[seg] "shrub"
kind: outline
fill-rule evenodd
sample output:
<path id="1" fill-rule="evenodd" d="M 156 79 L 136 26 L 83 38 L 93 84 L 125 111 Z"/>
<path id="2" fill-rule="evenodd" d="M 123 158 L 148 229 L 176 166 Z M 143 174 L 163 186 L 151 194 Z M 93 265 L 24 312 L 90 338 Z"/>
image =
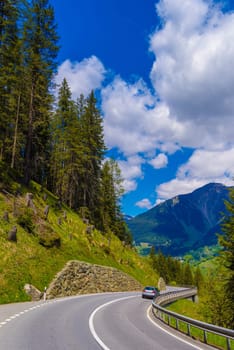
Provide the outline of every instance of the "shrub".
<path id="1" fill-rule="evenodd" d="M 40 225 L 37 230 L 37 234 L 39 239 L 39 244 L 47 248 L 57 247 L 58 249 L 61 245 L 61 239 L 59 235 L 50 228 L 52 227 L 45 225 L 47 224 L 40 224 Z"/>
<path id="2" fill-rule="evenodd" d="M 33 220 L 32 213 L 30 209 L 26 209 L 22 214 L 21 213 L 17 219 L 17 224 L 18 224 L 29 233 L 34 233 L 35 226 L 33 222 Z"/>

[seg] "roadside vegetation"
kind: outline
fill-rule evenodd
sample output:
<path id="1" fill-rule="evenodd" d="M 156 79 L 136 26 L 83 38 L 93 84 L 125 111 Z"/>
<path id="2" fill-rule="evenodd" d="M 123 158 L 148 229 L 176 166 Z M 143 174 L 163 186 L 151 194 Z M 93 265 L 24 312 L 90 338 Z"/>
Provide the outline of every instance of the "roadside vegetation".
<path id="1" fill-rule="evenodd" d="M 144 285 L 149 283 L 156 284 L 158 279 L 157 274 L 150 265 L 148 259 L 140 257 L 132 246 L 123 242 L 111 232 L 103 233 L 85 221 L 66 205 L 61 205 L 56 197 L 38 184 L 32 182 L 30 189 L 20 185 L 20 194 L 16 196 L 10 192 L 11 188 L 19 185 L 8 178 L 8 187 L 1 182 L 0 201 L 0 303 L 4 303 L 27 300 L 28 298 L 24 291 L 24 285 L 29 282 L 42 291 L 51 281 L 56 273 L 60 271 L 68 260 L 80 260 L 88 262 L 117 268 L 131 275 Z M 33 207 L 28 207 L 26 198 L 29 191 L 32 195 Z M 15 240 L 9 237 L 12 227 L 16 227 L 17 231 Z M 46 218 L 44 211 L 48 204 L 50 208 Z"/>
<path id="2" fill-rule="evenodd" d="M 225 202 L 229 214 L 225 219 L 223 225 L 223 234 L 219 236 L 219 243 L 221 248 L 218 256 L 195 266 L 191 264 L 185 261 L 179 261 L 174 258 L 164 256 L 160 251 L 157 255 L 151 248 L 151 262 L 153 267 L 165 280 L 167 284 L 188 285 L 195 285 L 198 289 L 198 303 L 192 303 L 186 300 L 180 300 L 170 305 L 171 310 L 199 320 L 220 326 L 232 329 L 234 328 L 234 317 L 233 313 L 234 297 L 234 189 L 230 187 L 229 200 Z"/>

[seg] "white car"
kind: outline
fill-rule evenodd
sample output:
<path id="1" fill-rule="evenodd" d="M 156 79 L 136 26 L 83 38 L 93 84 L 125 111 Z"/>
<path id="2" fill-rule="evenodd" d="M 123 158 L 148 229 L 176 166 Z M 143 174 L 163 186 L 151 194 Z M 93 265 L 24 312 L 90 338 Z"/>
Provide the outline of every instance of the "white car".
<path id="1" fill-rule="evenodd" d="M 152 299 L 159 295 L 160 294 L 158 289 L 156 287 L 152 286 L 147 286 L 143 289 L 142 294 L 142 298 L 148 298 Z"/>

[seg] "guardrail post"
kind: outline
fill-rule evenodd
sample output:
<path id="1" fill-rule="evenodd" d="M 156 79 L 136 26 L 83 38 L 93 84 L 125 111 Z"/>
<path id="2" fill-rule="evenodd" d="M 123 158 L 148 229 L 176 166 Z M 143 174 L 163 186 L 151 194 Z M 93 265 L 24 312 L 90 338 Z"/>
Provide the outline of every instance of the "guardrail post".
<path id="1" fill-rule="evenodd" d="M 178 323 L 178 319 L 176 317 L 175 321 L 176 319 L 176 328 L 178 331 L 179 326 Z"/>
<path id="2" fill-rule="evenodd" d="M 204 329 L 204 343 L 207 344 L 207 333 Z"/>
<path id="3" fill-rule="evenodd" d="M 187 323 L 187 335 L 190 336 L 191 334 L 190 325 L 191 324 Z"/>
<path id="4" fill-rule="evenodd" d="M 227 342 L 227 350 L 231 350 L 230 338 L 226 338 Z"/>

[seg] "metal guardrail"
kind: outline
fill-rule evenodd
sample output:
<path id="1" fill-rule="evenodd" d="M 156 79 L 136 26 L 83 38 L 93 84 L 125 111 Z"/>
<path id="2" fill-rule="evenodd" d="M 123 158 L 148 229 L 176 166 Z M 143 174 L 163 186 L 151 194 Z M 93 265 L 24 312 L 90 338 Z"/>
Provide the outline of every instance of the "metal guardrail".
<path id="1" fill-rule="evenodd" d="M 226 338 L 226 349 L 231 350 L 231 340 L 234 340 L 234 330 L 229 329 L 217 326 L 196 320 L 171 311 L 161 307 L 179 299 L 194 297 L 197 295 L 197 288 L 190 288 L 185 290 L 173 292 L 162 294 L 155 299 L 152 303 L 152 311 L 155 317 L 166 323 L 171 327 L 171 318 L 175 319 L 176 325 L 175 323 L 175 328 L 179 331 L 179 321 L 181 321 L 187 325 L 187 335 L 191 337 L 191 331 L 190 327 L 192 326 L 199 329 L 203 331 L 203 337 L 202 341 L 208 345 L 207 333 L 212 333 L 220 336 Z M 167 322 L 165 319 L 165 315 L 167 315 Z"/>

